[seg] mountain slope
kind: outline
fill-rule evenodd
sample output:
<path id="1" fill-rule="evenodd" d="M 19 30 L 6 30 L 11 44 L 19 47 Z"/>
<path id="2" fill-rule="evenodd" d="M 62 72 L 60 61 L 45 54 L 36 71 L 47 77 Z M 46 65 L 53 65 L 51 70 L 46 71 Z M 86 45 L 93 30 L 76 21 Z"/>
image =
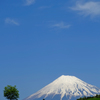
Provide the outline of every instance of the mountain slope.
<path id="1" fill-rule="evenodd" d="M 58 78 L 54 81 L 37 92 L 33 94 L 25 99 L 23 100 L 33 100 L 37 99 L 37 100 L 45 98 L 45 99 L 47 98 L 48 100 L 51 99 L 49 100 L 53 99 L 52 100 L 56 99 L 60 100 L 64 99 L 63 100 L 65 99 L 66 100 L 66 98 L 70 100 L 70 99 L 83 96 L 95 96 L 93 95 L 98 94 L 100 93 L 100 89 L 92 85 L 88 84 L 85 82 L 81 80 L 74 76 L 68 76 L 68 75 L 66 76 L 62 75 L 62 76 Z"/>

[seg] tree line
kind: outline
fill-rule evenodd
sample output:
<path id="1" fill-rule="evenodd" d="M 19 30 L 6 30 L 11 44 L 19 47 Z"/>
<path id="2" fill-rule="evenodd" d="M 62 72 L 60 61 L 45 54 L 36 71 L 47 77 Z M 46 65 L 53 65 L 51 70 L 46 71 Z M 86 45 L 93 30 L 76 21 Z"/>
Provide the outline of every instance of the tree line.
<path id="1" fill-rule="evenodd" d="M 87 97 L 85 95 L 82 99 L 81 97 L 78 99 L 76 100 L 86 100 L 92 98 L 100 98 L 100 95 L 96 94 L 96 96 L 91 97 Z"/>

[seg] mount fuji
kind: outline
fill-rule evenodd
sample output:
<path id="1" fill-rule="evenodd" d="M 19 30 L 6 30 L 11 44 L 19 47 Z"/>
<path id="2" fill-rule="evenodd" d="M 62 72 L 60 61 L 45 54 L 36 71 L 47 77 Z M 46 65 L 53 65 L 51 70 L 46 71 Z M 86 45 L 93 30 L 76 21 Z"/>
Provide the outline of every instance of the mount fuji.
<path id="1" fill-rule="evenodd" d="M 100 89 L 95 86 L 89 84 L 85 82 L 74 76 L 67 76 L 63 75 L 61 76 L 55 80 L 51 83 L 46 86 L 37 92 L 24 99 L 25 100 L 43 100 L 41 99 L 50 100 L 75 100 L 80 97 L 87 96 L 85 97 L 89 96 L 93 96 L 97 94 L 100 94 Z"/>

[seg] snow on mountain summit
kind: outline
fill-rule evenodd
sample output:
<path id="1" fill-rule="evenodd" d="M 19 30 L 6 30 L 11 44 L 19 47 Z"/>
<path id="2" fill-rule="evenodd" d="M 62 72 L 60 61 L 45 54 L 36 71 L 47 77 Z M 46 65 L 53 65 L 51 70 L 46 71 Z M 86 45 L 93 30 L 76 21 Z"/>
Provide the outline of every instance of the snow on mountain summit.
<path id="1" fill-rule="evenodd" d="M 38 99 L 42 97 L 43 98 L 49 98 L 51 97 L 52 99 L 58 95 L 59 95 L 59 100 L 61 100 L 65 97 L 68 97 L 69 100 L 73 97 L 89 96 L 94 96 L 92 95 L 98 94 L 100 93 L 100 89 L 83 81 L 78 78 L 74 76 L 64 75 L 61 76 L 55 80 L 51 83 L 46 86 L 37 92 L 28 97 L 29 98 L 23 99 L 26 100 L 33 100 Z"/>

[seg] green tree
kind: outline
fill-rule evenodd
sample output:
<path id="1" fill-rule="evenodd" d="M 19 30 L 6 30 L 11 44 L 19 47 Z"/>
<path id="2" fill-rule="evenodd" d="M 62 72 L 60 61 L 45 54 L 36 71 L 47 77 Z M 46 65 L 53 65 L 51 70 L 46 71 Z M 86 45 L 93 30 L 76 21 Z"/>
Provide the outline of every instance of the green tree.
<path id="1" fill-rule="evenodd" d="M 19 100 L 16 98 L 19 98 L 19 92 L 16 88 L 16 86 L 6 85 L 8 86 L 4 88 L 4 97 L 8 98 L 6 99 L 15 100 Z"/>

